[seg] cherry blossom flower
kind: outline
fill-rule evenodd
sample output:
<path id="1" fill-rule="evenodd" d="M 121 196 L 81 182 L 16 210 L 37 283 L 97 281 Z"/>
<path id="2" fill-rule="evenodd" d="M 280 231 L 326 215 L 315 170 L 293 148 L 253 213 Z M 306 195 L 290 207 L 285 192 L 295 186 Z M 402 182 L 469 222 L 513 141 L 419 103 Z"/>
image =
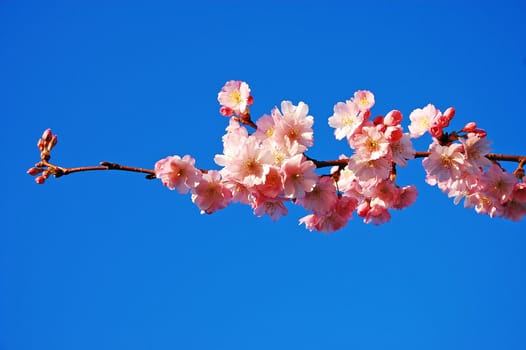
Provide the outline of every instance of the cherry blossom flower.
<path id="1" fill-rule="evenodd" d="M 312 161 L 306 159 L 302 154 L 298 154 L 284 161 L 281 169 L 283 174 L 284 192 L 285 196 L 289 198 L 300 198 L 304 197 L 305 193 L 312 191 L 317 182 L 318 177 L 314 171 L 316 167 Z"/>
<path id="2" fill-rule="evenodd" d="M 392 208 L 397 209 L 399 210 L 407 207 L 412 205 L 415 201 L 417 197 L 418 193 L 418 192 L 415 186 L 411 185 L 410 186 L 406 186 L 402 187 L 400 192 L 394 204 L 393 202 Z"/>
<path id="3" fill-rule="evenodd" d="M 504 205 L 501 213 L 499 214 L 503 217 L 509 219 L 513 221 L 520 221 L 526 214 L 526 204 L 525 202 L 512 199 L 512 200 L 508 202 Z"/>
<path id="4" fill-rule="evenodd" d="M 305 209 L 314 211 L 317 215 L 322 215 L 326 213 L 333 208 L 334 204 L 338 199 L 336 195 L 336 189 L 334 185 L 334 180 L 330 177 L 325 176 L 319 178 L 318 182 L 312 190 L 312 191 L 305 193 L 305 197 L 298 199 L 297 203 L 304 207 Z"/>
<path id="5" fill-rule="evenodd" d="M 410 136 L 408 133 L 402 135 L 401 140 L 395 141 L 397 142 L 390 143 L 391 153 L 392 159 L 397 165 L 405 167 L 407 164 L 407 160 L 414 158 L 416 151 L 414 150 Z"/>
<path id="6" fill-rule="evenodd" d="M 492 163 L 486 156 L 490 151 L 490 142 L 485 137 L 481 137 L 475 134 L 471 135 L 465 140 L 461 139 L 461 141 L 464 146 L 464 153 L 466 157 L 466 161 L 474 167 L 477 168 L 486 168 L 491 167 Z"/>
<path id="7" fill-rule="evenodd" d="M 337 140 L 341 140 L 345 137 L 349 138 L 353 136 L 359 129 L 361 127 L 365 117 L 364 114 L 360 110 L 357 104 L 350 100 L 349 100 L 344 103 L 339 101 L 334 107 L 334 113 L 328 120 L 329 125 L 335 129 L 334 133 Z"/>
<path id="8" fill-rule="evenodd" d="M 363 221 L 368 224 L 371 223 L 375 225 L 379 225 L 385 223 L 389 221 L 391 217 L 390 213 L 384 205 L 383 201 L 375 197 L 369 204 L 369 209 L 366 213 Z"/>
<path id="9" fill-rule="evenodd" d="M 247 83 L 245 82 L 235 80 L 231 80 L 226 83 L 218 94 L 218 100 L 221 105 L 227 108 L 223 108 L 219 111 L 225 116 L 230 116 L 234 114 L 239 115 L 243 115 L 246 111 L 248 106 L 253 103 L 253 98 L 250 93 L 250 89 Z"/>
<path id="10" fill-rule="evenodd" d="M 354 96 L 353 101 L 358 107 L 361 111 L 365 111 L 370 109 L 374 105 L 375 101 L 373 93 L 369 91 L 365 90 L 359 90 L 354 93 Z"/>
<path id="11" fill-rule="evenodd" d="M 199 183 L 192 190 L 192 201 L 201 209 L 201 213 L 211 214 L 216 211 L 224 208 L 228 206 L 232 199 L 232 194 L 228 188 L 222 184 L 220 172 L 215 170 L 211 170 L 204 174 L 203 174 Z"/>
<path id="12" fill-rule="evenodd" d="M 445 181 L 451 178 L 454 179 L 458 178 L 465 169 L 465 155 L 461 152 L 462 148 L 462 144 L 452 144 L 449 146 L 442 146 L 435 142 L 429 148 L 430 155 L 422 161 L 422 162 L 427 174 L 426 181 L 431 184 L 432 184 L 434 180 L 439 181 Z"/>
<path id="13" fill-rule="evenodd" d="M 258 217 L 265 215 L 269 215 L 272 221 L 276 221 L 282 216 L 287 215 L 288 211 L 284 204 L 285 198 L 269 198 L 264 196 L 256 195 L 252 204 L 254 210 L 254 214 Z"/>
<path id="14" fill-rule="evenodd" d="M 255 131 L 254 136 L 260 140 L 264 140 L 270 138 L 274 135 L 275 124 L 274 117 L 270 115 L 263 115 L 256 121 L 257 128 L 256 133 Z"/>
<path id="15" fill-rule="evenodd" d="M 382 132 L 378 131 L 377 127 L 371 126 L 364 126 L 359 133 L 355 134 L 354 137 L 349 140 L 350 145 L 355 150 L 357 154 L 360 154 L 360 158 L 364 160 L 375 160 L 385 156 L 390 152 L 389 143 Z"/>
<path id="16" fill-rule="evenodd" d="M 308 230 L 315 230 L 327 233 L 336 231 L 344 227 L 352 216 L 352 214 L 355 209 L 357 204 L 357 200 L 349 197 L 342 197 L 333 203 L 332 208 L 323 215 L 314 213 L 304 217 L 299 220 L 299 224 L 304 224 Z"/>
<path id="17" fill-rule="evenodd" d="M 391 160 L 385 157 L 380 158 L 372 160 L 362 158 L 360 153 L 356 153 L 349 158 L 349 162 L 348 167 L 355 175 L 360 181 L 366 181 L 372 178 L 377 178 L 384 179 L 388 177 L 390 173 L 391 169 Z"/>
<path id="18" fill-rule="evenodd" d="M 260 147 L 259 141 L 253 136 L 249 136 L 246 140 L 238 145 L 238 153 L 231 159 L 229 161 L 221 171 L 223 177 L 228 178 L 233 178 L 250 187 L 264 182 L 266 174 L 269 172 L 269 167 L 273 160 L 272 155 L 268 149 Z"/>
<path id="19" fill-rule="evenodd" d="M 155 176 L 160 179 L 165 186 L 172 190 L 177 189 L 179 193 L 184 194 L 200 180 L 201 172 L 195 168 L 195 159 L 188 155 L 186 155 L 182 158 L 176 155 L 157 161 L 155 165 Z"/>
<path id="20" fill-rule="evenodd" d="M 230 119 L 229 125 L 226 129 L 226 134 L 222 137 L 223 145 L 223 154 L 217 155 L 214 157 L 214 161 L 221 166 L 225 166 L 231 162 L 232 160 L 236 158 L 240 150 L 240 145 L 244 143 L 248 138 L 248 133 L 247 129 L 243 126 L 241 126 L 239 122 L 233 119 Z"/>
<path id="21" fill-rule="evenodd" d="M 493 164 L 490 169 L 483 174 L 484 182 L 485 180 L 485 186 L 483 191 L 487 197 L 501 204 L 507 201 L 511 200 L 511 196 L 517 182 L 517 178 L 512 174 L 505 171 L 497 164 Z"/>
<path id="22" fill-rule="evenodd" d="M 432 104 L 429 104 L 422 109 L 418 108 L 412 111 L 409 117 L 412 123 L 408 126 L 410 133 L 411 137 L 414 138 L 422 136 L 425 132 L 429 130 L 432 125 L 434 120 L 440 113 Z"/>
<path id="23" fill-rule="evenodd" d="M 270 166 L 268 172 L 265 177 L 264 183 L 254 186 L 256 190 L 263 195 L 270 198 L 275 198 L 279 196 L 283 191 L 283 180 L 281 176 L 280 169 L 274 166 Z"/>
<path id="24" fill-rule="evenodd" d="M 313 146 L 313 133 L 312 126 L 314 121 L 313 117 L 308 115 L 309 110 L 308 105 L 301 101 L 296 107 L 289 101 L 283 101 L 281 104 L 281 111 L 275 107 L 272 112 L 275 123 L 275 134 L 274 136 L 276 141 L 285 144 L 287 139 L 291 144 L 295 141 L 301 145 L 307 147 Z"/>

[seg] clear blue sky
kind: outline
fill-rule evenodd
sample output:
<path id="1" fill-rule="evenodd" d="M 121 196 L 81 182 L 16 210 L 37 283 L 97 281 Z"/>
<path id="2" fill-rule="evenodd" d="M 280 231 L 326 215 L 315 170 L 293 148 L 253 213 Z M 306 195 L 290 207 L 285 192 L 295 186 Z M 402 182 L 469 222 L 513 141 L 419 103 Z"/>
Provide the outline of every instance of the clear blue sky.
<path id="1" fill-rule="evenodd" d="M 355 217 L 345 229 L 329 236 L 307 230 L 297 224 L 304 211 L 294 207 L 277 223 L 254 217 L 250 208 L 236 204 L 211 216 L 201 215 L 191 200 L 137 174 L 101 172 L 72 175 L 37 186 L 25 171 L 39 159 L 35 141 L 48 126 L 60 136 L 52 160 L 65 166 L 93 165 L 102 160 L 149 168 L 159 159 L 171 154 L 192 154 L 201 168 L 216 168 L 212 157 L 221 151 L 221 140 L 227 120 L 218 114 L 217 93 L 227 79 L 247 80 L 255 96 L 254 115 L 264 114 L 285 99 L 309 104 L 314 123 L 315 143 L 308 155 L 320 159 L 332 159 L 349 151 L 345 143 L 336 141 L 327 123 L 335 103 L 350 98 L 356 89 L 372 89 L 376 97 L 375 115 L 399 108 L 407 119 L 413 109 L 433 102 L 440 110 L 456 106 L 455 129 L 474 119 L 488 131 L 495 152 L 525 154 L 524 115 L 526 108 L 526 6 L 523 1 L 360 1 L 25 1 L 0 1 L 0 113 L 2 120 L 2 229 L 0 235 L 0 350 L 169 349 L 524 349 L 526 345 L 526 223 L 492 219 L 455 205 L 435 188 L 426 186 L 420 160 L 399 171 L 399 184 L 416 184 L 420 193 L 414 207 L 393 214 L 392 222 L 375 228 Z M 426 150 L 429 136 L 416 143 L 418 150 Z"/>

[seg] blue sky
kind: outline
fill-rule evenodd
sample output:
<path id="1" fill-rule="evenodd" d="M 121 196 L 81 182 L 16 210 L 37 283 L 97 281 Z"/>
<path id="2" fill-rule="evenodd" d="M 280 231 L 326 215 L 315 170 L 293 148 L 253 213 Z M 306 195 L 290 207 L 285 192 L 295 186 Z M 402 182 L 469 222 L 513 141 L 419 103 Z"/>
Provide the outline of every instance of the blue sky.
<path id="1" fill-rule="evenodd" d="M 50 126 L 60 139 L 51 159 L 65 166 L 95 165 L 102 160 L 149 168 L 158 160 L 172 154 L 192 154 L 201 168 L 216 168 L 212 157 L 221 151 L 221 139 L 228 120 L 218 114 L 217 93 L 227 79 L 247 80 L 255 97 L 253 115 L 267 113 L 283 100 L 306 101 L 314 118 L 315 143 L 308 155 L 320 159 L 333 159 L 349 151 L 345 143 L 336 141 L 327 123 L 335 103 L 350 98 L 356 89 L 369 89 L 375 93 L 374 116 L 398 108 L 406 118 L 413 109 L 433 102 L 441 111 L 452 105 L 458 112 L 451 126 L 457 129 L 473 119 L 488 132 L 495 153 L 526 154 L 522 117 L 526 106 L 526 5 L 521 1 L 362 2 L 346 1 L 184 1 L 5 1 L 0 2 L 0 83 L 4 189 L 1 198 L 4 226 L 0 235 L 0 349 L 307 349 L 518 349 L 526 346 L 526 224 L 485 217 L 455 205 L 435 188 L 426 185 L 420 160 L 399 171 L 399 184 L 416 184 L 420 194 L 414 206 L 394 214 L 390 223 L 375 228 L 354 218 L 345 229 L 330 235 L 306 231 L 297 221 L 305 212 L 295 207 L 277 223 L 251 215 L 251 208 L 235 205 L 213 215 L 203 217 L 189 199 L 137 174 L 101 172 L 71 175 L 37 186 L 25 171 L 39 159 L 35 144 L 42 131 Z M 415 143 L 418 150 L 427 150 L 428 136 Z"/>

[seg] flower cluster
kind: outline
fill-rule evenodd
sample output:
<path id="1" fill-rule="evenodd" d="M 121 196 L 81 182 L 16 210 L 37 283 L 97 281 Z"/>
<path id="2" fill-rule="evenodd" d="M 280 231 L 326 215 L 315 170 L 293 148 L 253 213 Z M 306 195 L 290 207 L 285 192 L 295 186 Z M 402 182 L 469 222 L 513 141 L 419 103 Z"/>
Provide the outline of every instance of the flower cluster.
<path id="1" fill-rule="evenodd" d="M 339 101 L 334 107 L 334 113 L 329 119 L 329 125 L 335 129 L 334 135 L 338 139 L 346 138 L 354 153 L 343 168 L 334 169 L 338 175 L 337 184 L 341 198 L 345 198 L 354 205 L 350 211 L 356 210 L 357 214 L 363 218 L 365 223 L 381 224 L 387 222 L 390 218 L 389 209 L 402 209 L 414 203 L 418 192 L 414 186 L 399 187 L 395 182 L 396 177 L 395 165 L 405 166 L 408 159 L 413 159 L 415 154 L 409 135 L 404 133 L 401 125 L 402 115 L 399 110 L 392 110 L 384 116 L 378 116 L 370 121 L 370 109 L 374 104 L 374 95 L 368 91 L 357 91 L 352 98 L 344 103 Z M 317 222 L 318 218 L 322 224 L 325 220 L 319 218 L 316 212 L 304 221 L 309 229 L 328 231 Z M 341 228 L 345 223 L 344 218 L 340 214 L 338 217 Z"/>
<path id="2" fill-rule="evenodd" d="M 395 182 L 395 165 L 405 166 L 415 153 L 408 133 L 404 134 L 401 126 L 402 114 L 394 109 L 384 117 L 377 117 L 370 121 L 370 109 L 374 104 L 374 95 L 368 91 L 357 91 L 351 99 L 334 107 L 334 115 L 329 118 L 329 124 L 335 128 L 336 139 L 346 138 L 350 147 L 355 150 L 354 156 L 325 165 L 304 155 L 314 142 L 312 125 L 314 120 L 306 103 L 300 102 L 296 105 L 289 101 L 282 101 L 280 108 L 274 108 L 269 115 L 264 115 L 254 123 L 247 108 L 253 101 L 248 84 L 238 81 L 228 81 L 218 96 L 221 114 L 232 117 L 223 137 L 223 153 L 215 156 L 215 161 L 222 169 L 206 171 L 197 169 L 193 158 L 187 155 L 183 157 L 171 156 L 159 161 L 155 166 L 155 174 L 169 189 L 176 189 L 181 193 L 191 192 L 192 199 L 202 212 L 209 214 L 226 207 L 231 201 L 251 205 L 256 216 L 268 215 L 273 221 L 288 213 L 285 202 L 292 202 L 313 212 L 299 220 L 308 228 L 330 233 L 345 226 L 355 210 L 365 223 L 382 224 L 390 219 L 389 209 L 402 209 L 415 202 L 417 191 L 413 186 L 398 187 Z M 330 174 L 317 174 L 315 169 L 336 164 Z M 245 125 L 253 126 L 256 130 L 250 134 Z"/>
<path id="3" fill-rule="evenodd" d="M 459 132 L 445 133 L 441 124 L 441 120 L 450 120 L 452 116 L 451 107 L 443 114 L 429 104 L 426 108 L 413 111 L 411 118 L 412 122 L 410 129 L 415 136 L 419 136 L 428 130 L 433 137 L 433 141 L 429 147 L 429 155 L 422 161 L 426 174 L 426 182 L 431 185 L 436 185 L 450 197 L 454 197 L 454 203 L 458 204 L 464 198 L 464 208 L 473 207 L 478 214 L 486 214 L 492 217 L 499 216 L 519 222 L 526 213 L 526 186 L 513 174 L 507 172 L 496 162 L 492 162 L 487 156 L 490 151 L 490 142 L 486 139 L 487 134 L 484 130 L 478 129 L 475 122 L 470 122 Z M 422 125 L 428 125 L 428 129 L 424 131 Z"/>

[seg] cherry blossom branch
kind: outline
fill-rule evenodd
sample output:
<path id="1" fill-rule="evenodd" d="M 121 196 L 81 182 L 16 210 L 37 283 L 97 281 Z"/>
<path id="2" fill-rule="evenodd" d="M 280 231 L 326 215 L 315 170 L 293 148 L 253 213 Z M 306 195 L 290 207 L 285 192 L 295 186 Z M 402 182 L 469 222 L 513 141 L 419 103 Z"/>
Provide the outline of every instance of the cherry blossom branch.
<path id="1" fill-rule="evenodd" d="M 210 214 L 235 202 L 251 205 L 256 216 L 268 215 L 274 221 L 288 212 L 284 204 L 289 202 L 313 212 L 299 220 L 307 229 L 333 233 L 345 226 L 355 212 L 365 223 L 382 224 L 390 220 L 390 211 L 403 209 L 415 203 L 418 192 L 414 185 L 403 186 L 398 183 L 397 168 L 406 166 L 408 161 L 420 158 L 426 174 L 425 181 L 432 186 L 436 186 L 457 204 L 463 199 L 465 208 L 473 208 L 477 213 L 519 221 L 526 215 L 526 184 L 523 180 L 525 175 L 526 156 L 491 153 L 486 131 L 479 128 L 475 122 L 469 122 L 461 130 L 445 131 L 455 114 L 455 108 L 449 107 L 443 113 L 431 104 L 410 113 L 409 132 L 404 132 L 402 125 L 402 112 L 393 109 L 384 116 L 371 117 L 371 108 L 375 102 L 372 92 L 365 90 L 356 91 L 349 100 L 334 104 L 334 114 L 327 119 L 337 140 L 346 139 L 353 152 L 352 157 L 333 160 L 317 160 L 306 154 L 314 142 L 312 125 L 315 119 L 308 114 L 308 105 L 300 101 L 296 106 L 290 101 L 282 101 L 280 106 L 253 122 L 249 108 L 254 101 L 247 83 L 233 80 L 227 82 L 218 95 L 220 114 L 230 119 L 223 141 L 223 153 L 215 156 L 214 160 L 222 170 L 208 170 L 196 168 L 194 157 L 173 155 L 157 161 L 153 170 L 107 162 L 92 166 L 66 168 L 50 163 L 51 151 L 57 142 L 57 136 L 46 130 L 36 145 L 40 151 L 40 161 L 27 171 L 41 185 L 50 176 L 59 177 L 78 172 L 117 170 L 146 174 L 147 179 L 157 178 L 169 189 L 184 194 L 190 192 L 193 201 L 203 213 Z M 412 140 L 428 133 L 433 137 L 427 151 L 414 151 Z M 501 166 L 501 161 L 518 163 L 512 174 Z M 315 169 L 334 167 L 329 174 L 318 174 Z M 250 133 L 245 126 L 252 128 Z"/>

